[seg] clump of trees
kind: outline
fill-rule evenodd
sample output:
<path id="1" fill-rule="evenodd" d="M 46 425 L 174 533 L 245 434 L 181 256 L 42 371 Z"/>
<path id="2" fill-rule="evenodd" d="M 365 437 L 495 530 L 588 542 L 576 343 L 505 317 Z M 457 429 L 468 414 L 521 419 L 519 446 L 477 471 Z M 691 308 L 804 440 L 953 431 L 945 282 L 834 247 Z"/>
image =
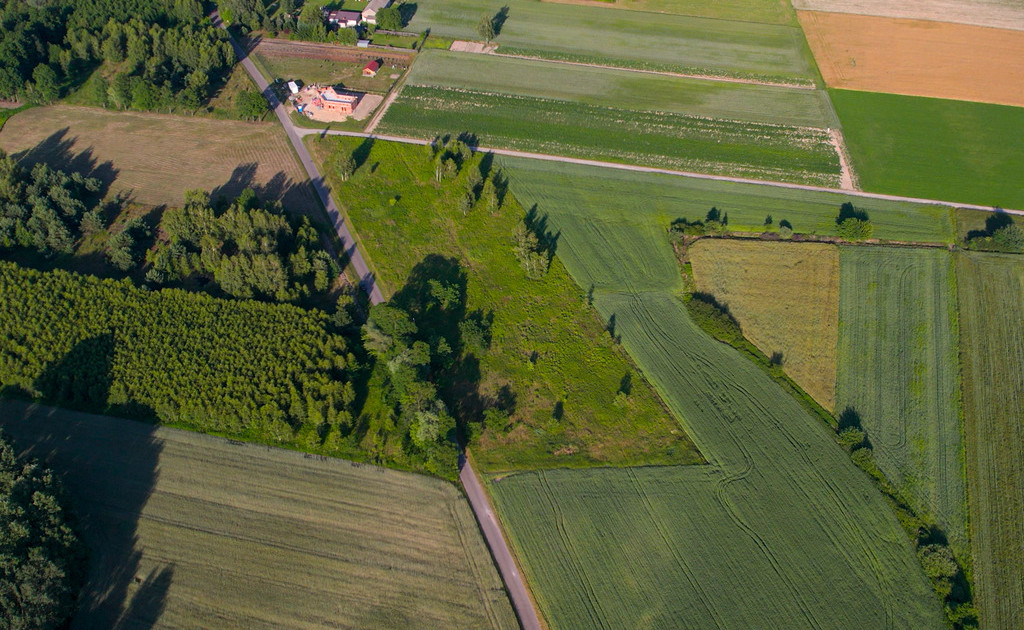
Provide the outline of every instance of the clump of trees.
<path id="1" fill-rule="evenodd" d="M 431 152 L 434 163 L 434 176 L 436 181 L 440 182 L 453 179 L 458 176 L 462 167 L 470 161 L 474 152 L 467 142 L 459 138 L 448 137 L 443 139 L 435 139 L 431 146 Z"/>
<path id="2" fill-rule="evenodd" d="M 117 2 L 55 0 L 46 3 L 11 1 L 0 11 L 0 98 L 25 98 L 38 102 L 51 102 L 105 61 L 109 81 L 96 75 L 91 95 L 99 104 L 124 109 L 156 110 L 178 107 L 195 110 L 208 98 L 210 87 L 234 64 L 235 56 L 226 36 L 205 19 L 203 5 L 197 0 L 124 0 Z"/>
<path id="3" fill-rule="evenodd" d="M 873 231 L 873 227 L 866 212 L 858 209 L 850 202 L 846 202 L 841 205 L 839 213 L 836 219 L 837 228 L 837 232 L 840 238 L 849 241 L 854 241 L 865 240 L 871 238 Z"/>
<path id="4" fill-rule="evenodd" d="M 679 218 L 673 221 L 670 226 L 670 232 L 677 235 L 684 236 L 699 236 L 719 234 L 723 233 L 727 228 L 729 220 L 728 217 L 728 212 L 723 212 L 716 207 L 712 207 L 707 213 L 703 220 L 695 220 L 691 221 L 685 218 Z"/>
<path id="5" fill-rule="evenodd" d="M 226 294 L 241 298 L 255 297 L 283 302 L 301 300 L 313 294 L 327 291 L 339 270 L 333 259 L 321 246 L 318 232 L 305 216 L 297 221 L 288 219 L 278 203 L 261 203 L 253 190 L 247 188 L 224 212 L 219 213 L 213 208 L 208 193 L 198 190 L 188 191 L 184 208 L 165 210 L 160 222 L 160 229 L 168 239 L 147 255 L 151 266 L 146 278 L 150 283 L 161 284 L 197 277 L 212 281 Z"/>
<path id="6" fill-rule="evenodd" d="M 0 554 L 0 616 L 6 628 L 52 630 L 64 626 L 74 607 L 75 599 L 84 575 L 84 548 L 71 526 L 62 486 L 52 471 L 35 462 L 18 458 L 11 444 L 0 433 Z"/>
<path id="7" fill-rule="evenodd" d="M 553 238 L 547 233 L 544 219 L 538 220 L 531 210 L 521 221 L 517 223 L 513 233 L 513 252 L 529 279 L 538 279 L 544 276 L 548 270 L 554 253 Z"/>
<path id="8" fill-rule="evenodd" d="M 244 90 L 235 96 L 235 107 L 236 113 L 241 119 L 254 121 L 262 119 L 270 110 L 269 104 L 262 94 L 255 90 Z"/>
<path id="9" fill-rule="evenodd" d="M 21 167 L 9 156 L 0 151 L 0 248 L 26 247 L 45 253 L 70 253 L 83 230 L 95 229 L 103 224 L 102 212 L 94 206 L 101 184 L 98 179 L 84 177 L 78 173 L 67 173 L 55 170 L 41 163 L 28 170 Z"/>
<path id="10" fill-rule="evenodd" d="M 376 18 L 377 27 L 384 30 L 395 31 L 399 31 L 404 27 L 402 16 L 398 7 L 394 6 L 390 6 L 377 11 Z"/>
<path id="11" fill-rule="evenodd" d="M 984 230 L 974 230 L 968 233 L 964 245 L 969 249 L 995 251 L 1011 253 L 1019 253 L 1024 252 L 1024 231 L 1015 223 L 1013 218 L 1010 214 L 1003 212 L 996 212 L 987 217 Z"/>

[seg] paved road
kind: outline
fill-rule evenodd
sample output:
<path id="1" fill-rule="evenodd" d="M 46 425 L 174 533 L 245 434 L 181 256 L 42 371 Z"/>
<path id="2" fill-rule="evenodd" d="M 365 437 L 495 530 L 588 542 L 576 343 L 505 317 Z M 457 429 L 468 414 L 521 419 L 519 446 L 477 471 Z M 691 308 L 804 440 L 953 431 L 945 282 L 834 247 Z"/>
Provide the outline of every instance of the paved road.
<path id="1" fill-rule="evenodd" d="M 266 80 L 247 56 L 246 52 L 232 37 L 231 42 L 240 61 L 267 99 L 285 130 L 293 147 L 308 175 L 337 233 L 344 252 L 358 276 L 360 285 L 369 297 L 371 304 L 377 304 L 385 301 L 377 284 L 337 206 L 333 200 L 323 178 L 302 141 L 302 137 L 309 134 L 299 132 L 290 119 L 283 105 L 271 89 Z M 211 16 L 215 25 L 226 28 L 216 11 Z"/>
<path id="2" fill-rule="evenodd" d="M 1013 209 L 932 199 L 918 198 L 782 182 L 725 176 L 628 164 L 616 163 L 587 159 L 478 146 L 474 150 L 500 155 L 591 166 L 636 172 L 661 174 L 709 180 L 739 183 L 773 187 L 831 193 L 864 198 L 969 209 L 993 212 L 1005 212 L 1017 215 L 1024 215 L 1024 210 Z M 401 136 L 337 130 L 298 129 L 298 133 L 302 135 L 318 134 L 350 136 L 420 145 L 431 144 L 430 140 Z"/>
<path id="3" fill-rule="evenodd" d="M 468 459 L 460 455 L 459 465 L 460 471 L 459 477 L 504 581 L 523 630 L 541 630 L 541 625 L 536 611 L 495 516 L 492 510 L 486 494 Z"/>

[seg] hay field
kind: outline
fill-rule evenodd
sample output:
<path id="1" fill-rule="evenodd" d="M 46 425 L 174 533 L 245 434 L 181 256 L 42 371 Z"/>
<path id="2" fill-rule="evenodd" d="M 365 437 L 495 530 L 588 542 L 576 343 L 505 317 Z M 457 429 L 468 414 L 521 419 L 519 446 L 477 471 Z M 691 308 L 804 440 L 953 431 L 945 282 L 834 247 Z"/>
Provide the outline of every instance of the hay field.
<path id="1" fill-rule="evenodd" d="M 1019 256 L 965 252 L 957 255 L 956 265 L 960 309 L 966 451 L 971 517 L 975 594 L 982 628 L 1024 628 L 1024 513 L 1024 423 L 1021 410 L 1024 406 L 1024 320 L 1024 267 Z"/>
<path id="2" fill-rule="evenodd" d="M 795 23 L 795 14 L 789 3 L 775 0 L 580 0 L 541 0 L 548 2 L 585 5 L 597 7 L 682 15 L 754 22 L 769 24 L 789 25 Z"/>
<path id="3" fill-rule="evenodd" d="M 58 168 L 97 169 L 99 177 L 111 185 L 110 192 L 128 192 L 133 200 L 141 204 L 181 206 L 186 190 L 199 188 L 232 197 L 246 187 L 253 187 L 266 198 L 281 199 L 295 211 L 320 212 L 317 202 L 281 128 L 275 123 L 250 123 L 57 105 L 29 110 L 10 119 L 0 133 L 0 148 L 29 162 L 44 161 Z"/>
<path id="4" fill-rule="evenodd" d="M 515 184 L 514 188 L 531 199 L 544 200 L 547 207 L 587 205 L 605 220 L 615 222 L 625 215 L 640 218 L 658 230 L 666 230 L 673 219 L 702 220 L 712 206 L 729 213 L 729 229 L 762 232 L 766 214 L 772 214 L 776 224 L 783 219 L 791 221 L 795 232 L 835 236 L 836 220 L 841 203 L 849 201 L 868 213 L 874 228 L 874 238 L 943 243 L 953 243 L 953 220 L 949 208 L 850 197 L 842 194 L 787 189 L 751 184 L 733 183 L 657 174 L 635 173 L 604 168 L 521 159 L 501 158 Z"/>
<path id="5" fill-rule="evenodd" d="M 784 371 L 822 406 L 831 411 L 835 408 L 836 349 L 839 324 L 839 249 L 833 245 L 810 243 L 787 243 L 714 239 L 703 239 L 690 246 L 688 253 L 698 290 L 714 295 L 719 302 L 725 304 L 739 323 L 745 336 L 769 357 L 779 352 Z"/>
<path id="6" fill-rule="evenodd" d="M 866 247 L 842 247 L 840 258 L 840 323 L 836 409 L 840 415 L 850 409 L 857 414 L 874 451 L 876 463 L 891 482 L 909 498 L 916 511 L 930 516 L 940 525 L 960 558 L 968 557 L 965 475 L 962 459 L 958 357 L 958 329 L 952 259 L 948 251 L 936 249 L 897 249 Z"/>
<path id="7" fill-rule="evenodd" d="M 1024 31 L 996 29 L 958 24 L 833 13 L 801 11 L 798 15 L 825 81 L 828 87 L 1024 106 L 1024 38 Z"/>
<path id="8" fill-rule="evenodd" d="M 1024 30 L 1024 8 L 1018 0 L 901 0 L 897 3 L 890 0 L 793 0 L 792 5 L 796 10 L 807 10 L 939 21 L 1007 29 Z"/>
<path id="9" fill-rule="evenodd" d="M 428 50 L 421 54 L 407 77 L 407 84 L 426 87 L 461 89 L 487 93 L 498 93 L 546 99 L 577 102 L 592 105 L 637 111 L 664 112 L 730 120 L 821 128 L 838 126 L 838 121 L 824 92 L 817 90 L 802 90 L 760 85 L 691 79 L 623 70 L 554 64 L 546 61 L 518 59 L 489 55 L 470 55 Z"/>
<path id="10" fill-rule="evenodd" d="M 1024 108 L 938 99 L 842 90 L 829 90 L 842 125 L 850 154 L 862 188 L 868 191 L 1024 210 L 1024 187 L 1020 186 L 1020 175 L 1024 170 Z"/>
<path id="11" fill-rule="evenodd" d="M 326 628 L 349 627 L 400 628 L 519 628 L 468 504 L 455 487 L 440 480 L 336 460 L 320 460 L 297 453 L 129 421 L 13 402 L 0 403 L 0 427 L 31 455 L 46 460 L 61 473 L 81 521 L 91 554 L 89 576 L 71 628 Z"/>
<path id="12" fill-rule="evenodd" d="M 589 627 L 930 628 L 945 627 L 940 604 L 923 575 L 911 545 L 883 498 L 836 444 L 828 427 L 812 416 L 751 361 L 705 334 L 690 320 L 680 296 L 682 285 L 664 225 L 653 215 L 639 211 L 641 196 L 620 204 L 610 195 L 593 200 L 587 178 L 557 182 L 557 197 L 548 185 L 529 182 L 537 173 L 509 167 L 513 191 L 526 207 L 536 207 L 560 233 L 558 254 L 579 286 L 594 286 L 595 305 L 607 321 L 614 315 L 616 335 L 671 408 L 710 465 L 687 473 L 705 479 L 660 484 L 642 471 L 563 472 L 566 483 L 550 481 L 555 473 L 544 473 L 550 492 L 539 495 L 530 475 L 516 475 L 493 485 L 497 503 L 543 611 L 553 628 Z M 591 480 L 608 474 L 612 492 Z"/>
<path id="13" fill-rule="evenodd" d="M 521 0 L 425 0 L 418 3 L 407 30 L 421 32 L 429 28 L 432 34 L 457 39 L 478 40 L 477 26 L 483 14 L 494 15 L 504 6 L 509 10 L 496 41 L 499 54 L 520 55 L 621 67 L 678 72 L 693 74 L 738 77 L 813 85 L 818 75 L 802 32 L 798 27 L 664 14 L 655 16 L 647 12 L 609 10 L 599 6 L 578 6 Z"/>

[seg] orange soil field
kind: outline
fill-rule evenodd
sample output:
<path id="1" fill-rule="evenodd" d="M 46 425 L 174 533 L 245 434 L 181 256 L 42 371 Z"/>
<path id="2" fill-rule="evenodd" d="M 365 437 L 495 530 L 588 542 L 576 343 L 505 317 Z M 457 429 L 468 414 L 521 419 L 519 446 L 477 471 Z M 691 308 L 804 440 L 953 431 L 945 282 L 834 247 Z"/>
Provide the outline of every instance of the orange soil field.
<path id="1" fill-rule="evenodd" d="M 826 84 L 831 87 L 859 90 L 1024 106 L 1024 31 L 989 28 L 940 22 L 809 11 L 799 11 L 798 16 Z"/>

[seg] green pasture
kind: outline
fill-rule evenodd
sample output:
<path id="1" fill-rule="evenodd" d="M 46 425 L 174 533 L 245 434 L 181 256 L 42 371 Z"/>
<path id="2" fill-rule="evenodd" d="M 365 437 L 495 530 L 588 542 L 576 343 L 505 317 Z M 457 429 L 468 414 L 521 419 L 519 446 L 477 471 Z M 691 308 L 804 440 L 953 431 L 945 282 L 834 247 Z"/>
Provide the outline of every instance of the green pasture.
<path id="1" fill-rule="evenodd" d="M 1024 407 L 1024 335 L 1024 260 L 1018 255 L 965 252 L 957 254 L 956 264 L 960 317 L 966 454 L 972 535 L 973 575 L 982 628 L 1024 628 L 1024 513 L 1024 428 L 1021 412 Z"/>
<path id="2" fill-rule="evenodd" d="M 835 442 L 830 428 L 808 412 L 753 362 L 704 333 L 690 320 L 680 295 L 683 286 L 659 209 L 649 210 L 646 196 L 594 192 L 595 177 L 561 178 L 555 185 L 537 173 L 555 170 L 549 163 L 528 170 L 522 160 L 508 161 L 513 191 L 525 207 L 535 208 L 560 235 L 557 254 L 580 287 L 594 286 L 594 304 L 710 464 L 686 470 L 609 470 L 526 473 L 491 481 L 496 503 L 544 614 L 553 628 L 595 627 L 704 628 L 710 627 L 943 628 L 942 607 L 922 573 L 912 545 L 884 499 Z"/>
<path id="3" fill-rule="evenodd" d="M 388 110 L 378 130 L 387 133 L 430 138 L 455 131 L 472 133 L 481 145 L 550 154 L 765 179 L 824 185 L 839 184 L 839 159 L 824 130 L 723 120 L 663 112 L 641 112 L 557 100 L 440 88 L 407 86 Z"/>
<path id="4" fill-rule="evenodd" d="M 480 40 L 477 27 L 482 17 L 495 15 L 506 6 L 507 14 L 496 41 L 499 53 L 622 67 L 696 74 L 755 78 L 812 85 L 817 75 L 814 63 L 801 30 L 797 27 L 674 15 L 656 15 L 640 11 L 611 10 L 598 6 L 579 6 L 522 0 L 424 0 L 418 3 L 407 29 L 419 32 L 429 29 L 431 33 L 457 39 Z"/>
<path id="5" fill-rule="evenodd" d="M 879 467 L 920 513 L 931 517 L 942 527 L 959 557 L 967 558 L 968 548 L 965 477 L 962 453 L 958 351 L 958 326 L 952 256 L 947 250 L 842 247 L 840 258 L 840 318 L 836 396 L 836 414 L 849 414 L 847 422 L 860 424 L 866 432 Z"/>
<path id="6" fill-rule="evenodd" d="M 524 202 L 537 203 L 540 210 L 563 207 L 584 207 L 608 222 L 630 220 L 667 229 L 672 220 L 679 218 L 694 220 L 703 219 L 710 208 L 715 207 L 729 214 L 729 229 L 736 230 L 762 231 L 766 215 L 771 214 L 776 225 L 783 219 L 790 221 L 795 232 L 822 235 L 836 235 L 835 219 L 842 203 L 849 201 L 869 215 L 876 238 L 922 242 L 950 243 L 954 240 L 951 212 L 945 207 L 851 197 L 840 193 L 812 191 L 657 174 L 638 173 L 606 168 L 503 157 L 501 161 L 506 164 L 516 192 Z"/>
<path id="7" fill-rule="evenodd" d="M 949 100 L 841 90 L 828 90 L 840 119 L 856 172 L 864 190 L 930 199 L 1024 209 L 1024 188 L 1021 184 L 1024 165 L 1024 108 Z"/>
<path id="8" fill-rule="evenodd" d="M 467 272 L 467 309 L 493 315 L 491 348 L 479 358 L 478 396 L 495 399 L 503 385 L 513 394 L 514 408 L 510 431 L 485 431 L 472 452 L 483 469 L 498 470 L 560 466 L 622 465 L 693 463 L 700 460 L 695 448 L 588 304 L 585 291 L 574 284 L 557 258 L 543 279 L 528 280 L 512 252 L 512 233 L 526 211 L 508 194 L 500 210 L 491 211 L 481 202 L 465 215 L 457 207 L 471 169 L 481 168 L 482 155 L 465 165 L 457 180 L 436 183 L 430 148 L 379 141 L 359 148 L 360 139 L 330 138 L 312 143 L 313 154 L 322 157 L 337 146 L 363 155 L 363 166 L 345 183 L 325 169 L 339 203 L 349 217 L 387 295 L 399 290 L 413 271 L 433 256 L 455 258 Z M 555 418 L 555 405 L 561 405 L 561 418 Z M 619 397 L 625 381 L 627 394 Z"/>
<path id="9" fill-rule="evenodd" d="M 818 90 L 801 90 L 761 85 L 692 79 L 623 70 L 554 64 L 544 61 L 510 58 L 492 55 L 474 55 L 441 51 L 426 51 L 418 57 L 407 78 L 407 84 L 435 88 L 459 88 L 476 92 L 509 94 L 544 99 L 572 101 L 590 105 L 637 111 L 667 112 L 721 119 L 821 128 L 836 127 L 838 123 L 825 92 Z"/>

